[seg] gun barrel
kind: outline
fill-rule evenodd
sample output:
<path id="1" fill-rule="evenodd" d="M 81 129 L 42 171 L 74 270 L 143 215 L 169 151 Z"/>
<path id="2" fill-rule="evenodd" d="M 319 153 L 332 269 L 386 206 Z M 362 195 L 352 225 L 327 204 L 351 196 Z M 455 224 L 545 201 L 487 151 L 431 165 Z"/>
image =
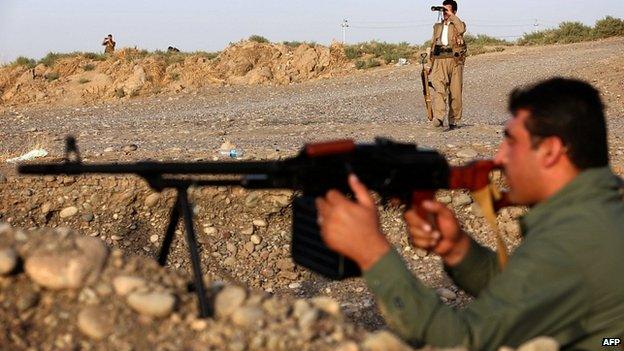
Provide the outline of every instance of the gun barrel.
<path id="1" fill-rule="evenodd" d="M 244 174 L 271 173 L 279 170 L 281 162 L 277 161 L 207 162 L 196 162 L 192 163 L 178 162 L 162 162 L 143 161 L 134 163 L 88 164 L 84 164 L 77 162 L 51 163 L 35 164 L 23 164 L 18 166 L 18 171 L 23 174 L 39 175 L 44 174 L 64 174 L 73 175 L 90 173 L 111 174 L 133 173 L 142 175 L 155 174 L 165 174 L 169 175 L 184 174 Z"/>

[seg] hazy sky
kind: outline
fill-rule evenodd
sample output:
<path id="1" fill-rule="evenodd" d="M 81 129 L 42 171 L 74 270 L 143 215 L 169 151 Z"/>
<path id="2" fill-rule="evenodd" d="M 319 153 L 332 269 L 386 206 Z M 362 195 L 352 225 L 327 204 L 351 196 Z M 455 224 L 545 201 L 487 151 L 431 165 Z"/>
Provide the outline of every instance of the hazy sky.
<path id="1" fill-rule="evenodd" d="M 442 1 L 408 0 L 381 1 L 361 0 L 307 0 L 266 0 L 262 1 L 238 0 L 206 1 L 201 0 L 0 0 L 0 62 L 8 62 L 20 55 L 39 58 L 50 52 L 88 51 L 99 52 L 104 51 L 100 44 L 105 34 L 112 33 L 119 47 L 134 46 L 150 50 L 165 49 L 171 44 L 185 51 L 217 51 L 229 44 L 256 33 L 276 42 L 287 40 L 314 41 L 325 44 L 342 39 L 341 22 L 346 17 L 350 25 L 346 33 L 347 42 L 352 43 L 374 39 L 392 42 L 405 41 L 421 45 L 431 34 L 431 25 L 438 17 L 428 9 Z M 525 32 L 552 27 L 565 20 L 580 21 L 590 26 L 605 15 L 624 18 L 624 0 L 508 0 L 504 1 L 460 0 L 458 14 L 467 24 L 469 33 L 482 33 L 513 40 Z"/>

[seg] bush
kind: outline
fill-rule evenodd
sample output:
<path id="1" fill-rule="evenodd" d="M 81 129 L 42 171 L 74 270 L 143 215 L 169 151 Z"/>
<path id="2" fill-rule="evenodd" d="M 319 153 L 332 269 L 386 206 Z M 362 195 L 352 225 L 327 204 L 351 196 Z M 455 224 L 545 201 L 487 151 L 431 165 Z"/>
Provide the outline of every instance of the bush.
<path id="1" fill-rule="evenodd" d="M 300 47 L 298 46 L 305 44 L 313 47 L 317 45 L 317 43 L 313 41 L 310 42 L 306 41 L 300 42 L 302 41 L 283 41 L 282 44 L 292 48 Z"/>
<path id="2" fill-rule="evenodd" d="M 39 62 L 47 67 L 52 67 L 54 64 L 58 59 L 72 55 L 73 54 L 63 54 L 59 53 L 49 52 L 46 56 L 42 58 Z"/>
<path id="3" fill-rule="evenodd" d="M 505 40 L 493 37 L 483 34 L 473 35 L 469 34 L 464 35 L 464 39 L 468 47 L 473 46 L 492 46 L 511 45 L 511 43 Z"/>
<path id="4" fill-rule="evenodd" d="M 615 36 L 624 36 L 624 20 L 608 16 L 603 19 L 597 21 L 593 29 L 593 34 L 595 38 L 605 38 Z"/>
<path id="5" fill-rule="evenodd" d="M 84 70 L 87 71 L 93 71 L 95 69 L 95 65 L 91 64 L 85 64 L 83 67 Z"/>
<path id="6" fill-rule="evenodd" d="M 178 81 L 180 78 L 180 74 L 178 73 L 172 73 L 171 72 L 170 77 L 173 81 Z"/>
<path id="7" fill-rule="evenodd" d="M 57 80 L 60 76 L 58 72 L 50 72 L 52 73 L 48 73 L 45 77 L 49 83 L 50 82 Z"/>
<path id="8" fill-rule="evenodd" d="M 266 38 L 262 36 L 258 35 L 252 35 L 247 39 L 250 41 L 260 43 L 269 43 L 269 40 Z"/>
<path id="9" fill-rule="evenodd" d="M 36 60 L 32 59 L 23 56 L 19 56 L 13 63 L 13 65 L 18 66 L 25 66 L 29 68 L 32 68 L 36 66 Z"/>
<path id="10" fill-rule="evenodd" d="M 107 57 L 106 54 L 102 53 L 99 53 L 87 52 L 82 55 L 86 58 L 89 59 L 96 61 L 105 61 Z"/>
<path id="11" fill-rule="evenodd" d="M 371 55 L 375 58 L 382 58 L 386 64 L 394 61 L 398 61 L 399 58 L 408 58 L 414 55 L 418 51 L 418 47 L 413 46 L 406 42 L 395 44 L 385 42 L 372 41 L 351 45 L 345 46 L 345 54 L 348 59 L 355 59 L 367 55 Z"/>
<path id="12" fill-rule="evenodd" d="M 590 40 L 594 39 L 593 31 L 591 27 L 585 25 L 579 22 L 563 22 L 555 29 L 550 29 L 524 34 L 522 38 L 519 39 L 518 44 L 521 45 L 539 45 L 559 43 L 571 43 Z"/>
<path id="13" fill-rule="evenodd" d="M 372 57 L 365 60 L 361 59 L 359 59 L 355 61 L 355 67 L 358 69 L 366 69 L 379 66 L 381 65 L 379 61 L 376 59 Z"/>
<path id="14" fill-rule="evenodd" d="M 78 81 L 79 84 L 85 84 L 90 82 L 90 80 L 86 78 L 80 78 Z"/>

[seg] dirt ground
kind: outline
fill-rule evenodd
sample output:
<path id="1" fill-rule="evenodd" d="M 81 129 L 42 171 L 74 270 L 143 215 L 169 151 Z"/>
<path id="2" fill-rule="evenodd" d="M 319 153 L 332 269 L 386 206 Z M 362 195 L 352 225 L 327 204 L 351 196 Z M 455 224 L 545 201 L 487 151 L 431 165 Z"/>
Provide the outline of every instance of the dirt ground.
<path id="1" fill-rule="evenodd" d="M 624 37 L 602 41 L 542 47 L 510 48 L 504 51 L 467 58 L 464 80 L 464 116 L 459 129 L 448 131 L 435 130 L 428 126 L 422 100 L 418 65 L 379 68 L 338 77 L 282 86 L 230 86 L 210 87 L 194 93 L 181 93 L 81 106 L 46 105 L 0 106 L 0 222 L 23 228 L 68 226 L 86 235 L 102 239 L 109 247 L 118 248 L 126 255 L 156 256 L 163 238 L 174 193 L 168 191 L 156 196 L 141 179 L 130 176 L 54 177 L 34 178 L 17 176 L 13 165 L 4 161 L 36 148 L 45 148 L 50 154 L 40 161 L 59 160 L 63 153 L 65 135 L 76 135 L 84 162 L 155 160 L 224 160 L 218 150 L 226 140 L 244 151 L 243 159 L 280 159 L 294 155 L 304 143 L 348 137 L 359 142 L 371 142 L 377 135 L 441 150 L 454 165 L 475 158 L 492 158 L 501 138 L 502 127 L 507 117 L 506 98 L 512 88 L 551 76 L 578 77 L 589 81 L 601 90 L 607 109 L 612 169 L 624 176 Z M 253 191 L 237 188 L 198 188 L 191 193 L 201 251 L 202 264 L 207 280 L 240 283 L 253 291 L 288 297 L 309 297 L 325 295 L 336 299 L 347 319 L 358 327 L 373 331 L 384 327 L 372 296 L 360 279 L 337 282 L 327 280 L 291 264 L 289 251 L 292 192 L 286 191 Z M 415 250 L 408 245 L 400 208 L 382 208 L 382 226 L 415 274 L 429 285 L 440 290 L 448 304 L 460 307 L 471 299 L 451 284 L 444 274 L 437 258 Z M 481 242 L 493 246 L 493 240 L 475 205 L 460 191 L 441 192 L 437 196 L 457 211 L 465 227 Z M 177 235 L 167 269 L 189 278 L 190 263 L 182 235 Z M 514 221 L 524 210 L 511 208 L 499 214 L 500 225 L 511 248 L 519 242 L 518 231 Z M 61 216 L 61 212 L 72 207 L 77 210 L 72 216 Z"/>

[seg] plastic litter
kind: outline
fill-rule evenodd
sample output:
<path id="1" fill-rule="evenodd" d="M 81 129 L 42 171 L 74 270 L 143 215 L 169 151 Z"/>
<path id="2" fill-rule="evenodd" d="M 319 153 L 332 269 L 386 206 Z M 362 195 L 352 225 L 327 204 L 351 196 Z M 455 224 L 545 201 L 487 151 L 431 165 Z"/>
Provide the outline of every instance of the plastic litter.
<path id="1" fill-rule="evenodd" d="M 243 156 L 244 152 L 242 149 L 232 148 L 233 149 L 225 150 L 220 150 L 220 153 L 222 156 L 226 156 L 232 158 L 239 158 Z"/>
<path id="2" fill-rule="evenodd" d="M 6 162 L 11 163 L 15 163 L 19 162 L 32 160 L 37 158 L 44 157 L 48 155 L 48 152 L 44 149 L 34 149 L 18 157 L 7 159 Z"/>
<path id="3" fill-rule="evenodd" d="M 396 66 L 401 66 L 408 65 L 409 63 L 407 59 L 405 58 L 399 58 L 397 64 L 396 62 Z"/>

